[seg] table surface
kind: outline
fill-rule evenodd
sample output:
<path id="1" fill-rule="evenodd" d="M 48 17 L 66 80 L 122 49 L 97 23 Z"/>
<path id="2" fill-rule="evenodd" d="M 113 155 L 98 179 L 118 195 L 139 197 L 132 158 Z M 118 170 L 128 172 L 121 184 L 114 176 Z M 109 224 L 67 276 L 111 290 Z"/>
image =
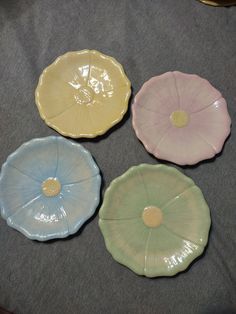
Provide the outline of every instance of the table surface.
<path id="1" fill-rule="evenodd" d="M 206 6 L 194 0 L 125 1 L 107 0 L 94 1 L 58 0 L 24 1 L 0 0 L 0 146 L 0 163 L 4 162 L 9 154 L 24 142 L 37 137 L 43 137 L 56 133 L 41 120 L 34 99 L 34 92 L 40 72 L 59 55 L 71 50 L 94 49 L 115 57 L 123 66 L 132 83 L 134 96 L 145 81 L 151 77 L 172 70 L 178 70 L 188 73 L 195 73 L 209 80 L 226 98 L 232 122 L 236 122 L 236 7 L 216 8 Z M 79 233 L 66 239 L 42 243 L 29 240 L 18 232 L 8 227 L 4 220 L 0 218 L 0 305 L 11 311 L 24 314 L 119 313 L 228 313 L 236 313 L 236 195 L 235 191 L 236 181 L 236 132 L 234 126 L 221 154 L 215 158 L 192 167 L 182 167 L 182 171 L 193 179 L 202 190 L 211 210 L 212 224 L 208 246 L 202 258 L 198 259 L 188 270 L 172 278 L 162 278 L 150 279 L 136 275 L 127 268 L 117 263 L 105 249 L 104 241 L 99 229 L 97 213 Z M 103 185 L 102 194 L 112 180 L 126 171 L 129 167 L 142 163 L 156 164 L 160 162 L 147 153 L 134 134 L 129 111 L 121 123 L 106 134 L 93 140 L 78 140 L 92 153 L 103 174 Z"/>

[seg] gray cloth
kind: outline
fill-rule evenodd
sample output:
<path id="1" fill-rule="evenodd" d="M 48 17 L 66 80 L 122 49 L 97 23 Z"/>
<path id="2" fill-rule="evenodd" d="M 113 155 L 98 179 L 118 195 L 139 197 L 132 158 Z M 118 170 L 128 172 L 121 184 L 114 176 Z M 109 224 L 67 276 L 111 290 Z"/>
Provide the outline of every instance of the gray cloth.
<path id="1" fill-rule="evenodd" d="M 26 1 L 0 0 L 0 7 L 0 137 L 0 163 L 4 162 L 9 154 L 24 142 L 37 137 L 42 137 L 56 133 L 41 120 L 34 99 L 34 91 L 41 71 L 57 57 L 67 51 L 91 48 L 113 56 L 122 63 L 131 81 L 134 95 L 148 78 L 171 70 L 178 70 L 189 73 L 195 73 L 207 79 L 222 92 L 227 100 L 232 121 L 236 123 L 236 7 L 226 8 L 215 8 L 203 5 L 194 0 L 119 1 L 113 0 L 91 1 L 79 0 L 32 0 Z M 105 249 L 104 241 L 98 227 L 98 215 L 94 216 L 79 233 L 66 239 L 42 243 L 30 240 L 8 226 L 4 220 L 0 218 L 0 305 L 18 314 L 126 313 L 202 313 L 236 313 L 236 161 L 236 129 L 234 127 L 222 153 L 216 158 L 193 167 L 183 167 L 182 171 L 193 179 L 202 190 L 211 209 L 212 223 L 209 244 L 203 256 L 193 263 L 188 270 L 172 278 L 149 279 L 137 276 L 127 268 L 117 263 Z M 131 119 L 129 111 L 123 121 L 105 135 L 94 140 L 79 140 L 94 156 L 103 174 L 103 187 L 102 194 L 112 180 L 123 173 L 130 167 L 144 162 L 154 164 L 160 162 L 147 153 L 136 137 L 131 125 Z"/>

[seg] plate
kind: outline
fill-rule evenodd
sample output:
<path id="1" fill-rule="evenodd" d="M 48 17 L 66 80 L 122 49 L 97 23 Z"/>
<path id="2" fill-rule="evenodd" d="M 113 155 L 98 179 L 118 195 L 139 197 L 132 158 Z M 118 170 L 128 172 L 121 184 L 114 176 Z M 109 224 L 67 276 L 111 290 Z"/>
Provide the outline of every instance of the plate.
<path id="1" fill-rule="evenodd" d="M 175 71 L 166 73 L 152 78 L 144 84 L 136 96 L 132 106 L 133 120 L 133 126 L 137 136 L 144 145 L 148 152 L 160 159 L 167 160 L 180 165 L 193 165 L 203 160 L 212 158 L 221 151 L 224 143 L 230 132 L 231 120 L 228 113 L 226 101 L 218 90 L 213 87 L 208 81 L 196 75 L 187 74 Z"/>
<path id="2" fill-rule="evenodd" d="M 236 3 L 236 1 L 234 0 L 214 0 L 216 1 L 208 0 L 200 0 L 200 2 L 201 2 L 208 5 L 215 6 L 228 6 L 235 5 Z"/>
<path id="3" fill-rule="evenodd" d="M 8 157 L 2 168 L 0 179 L 0 204 L 2 217 L 6 220 L 8 225 L 18 230 L 31 239 L 43 241 L 55 238 L 63 238 L 78 231 L 85 221 L 94 214 L 96 208 L 99 202 L 101 179 L 98 168 L 90 153 L 80 145 L 60 137 L 51 136 L 46 138 L 34 139 L 24 144 Z"/>
<path id="4" fill-rule="evenodd" d="M 125 74 L 122 66 L 113 58 L 94 50 L 84 50 L 80 51 L 69 52 L 59 57 L 49 66 L 44 70 L 39 79 L 35 94 L 36 103 L 42 118 L 48 125 L 64 136 L 75 138 L 85 137 L 92 138 L 103 134 L 122 119 L 128 108 L 128 103 L 131 91 L 130 82 Z"/>
<path id="5" fill-rule="evenodd" d="M 105 193 L 103 204 L 99 212 L 99 225 L 105 240 L 106 247 L 115 260 L 129 268 L 139 275 L 150 277 L 163 276 L 172 276 L 186 269 L 195 258 L 202 254 L 207 243 L 209 230 L 211 221 L 209 209 L 201 191 L 191 179 L 174 168 L 163 165 L 152 165 L 142 164 L 131 168 L 124 174 L 113 181 Z"/>

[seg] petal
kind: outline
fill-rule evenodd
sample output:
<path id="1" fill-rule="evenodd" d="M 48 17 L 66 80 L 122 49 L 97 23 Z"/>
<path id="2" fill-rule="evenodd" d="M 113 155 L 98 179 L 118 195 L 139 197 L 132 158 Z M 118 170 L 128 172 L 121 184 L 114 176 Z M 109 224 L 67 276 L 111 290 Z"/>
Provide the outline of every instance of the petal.
<path id="1" fill-rule="evenodd" d="M 80 145 L 66 140 L 62 138 L 58 138 L 58 162 L 56 174 L 55 176 L 58 178 L 62 185 L 66 184 L 70 184 L 82 181 L 93 177 L 99 173 L 99 170 L 92 157 L 90 153 Z"/>
<path id="2" fill-rule="evenodd" d="M 46 120 L 51 119 L 61 114 L 66 111 L 73 106 L 76 105 L 75 92 L 74 88 L 68 84 L 62 81 L 53 79 L 49 82 L 47 76 L 41 85 L 37 88 L 36 93 L 36 102 L 40 112 L 41 117 Z"/>
<path id="3" fill-rule="evenodd" d="M 177 195 L 178 195 L 187 189 L 194 185 L 194 183 L 191 179 L 184 175 L 176 169 L 174 168 L 161 165 L 158 165 L 154 167 L 151 165 L 147 165 L 143 164 L 145 165 L 139 166 L 139 171 L 142 177 L 144 186 L 147 192 L 147 196 L 148 202 L 145 206 L 149 206 L 153 205 L 161 208 L 172 199 Z"/>
<path id="4" fill-rule="evenodd" d="M 112 126 L 117 123 L 122 119 L 128 108 L 128 103 L 130 95 L 130 88 L 125 86 L 119 87 L 114 90 L 110 91 L 109 93 L 105 93 L 97 94 L 93 103 L 86 108 L 89 112 L 90 121 L 91 123 L 89 127 L 94 133 L 98 134 L 102 134 L 108 129 Z"/>
<path id="5" fill-rule="evenodd" d="M 132 107 L 133 117 L 133 125 L 137 136 L 143 143 L 145 147 L 148 151 L 152 153 L 156 148 L 159 142 L 163 137 L 171 126 L 169 117 L 155 112 L 151 112 L 136 103 L 134 103 Z"/>
<path id="6" fill-rule="evenodd" d="M 215 151 L 212 146 L 208 143 L 198 134 L 190 127 L 180 128 L 176 128 L 172 127 L 166 134 L 159 143 L 154 154 L 157 158 L 168 160 L 177 164 L 182 165 L 190 165 L 195 164 L 204 159 L 208 159 L 214 157 Z"/>
<path id="7" fill-rule="evenodd" d="M 51 177 L 55 175 L 57 160 L 57 137 L 51 136 L 50 137 L 38 139 L 35 139 L 22 145 L 16 152 L 9 156 L 7 161 L 9 164 L 28 176 L 40 182 L 44 181 L 46 178 Z"/>
<path id="8" fill-rule="evenodd" d="M 227 105 L 225 99 L 221 98 L 215 102 L 210 106 L 196 113 L 191 115 L 191 126 L 195 131 L 197 133 L 202 137 L 212 146 L 218 154 L 221 150 L 225 140 L 228 136 L 230 132 L 231 119 L 230 118 L 227 109 Z"/>
<path id="9" fill-rule="evenodd" d="M 161 227 L 151 229 L 146 245 L 145 254 L 145 266 L 144 270 L 145 275 L 149 277 L 162 276 L 174 276 L 177 272 L 185 270 L 193 260 L 202 253 L 203 247 L 181 238 L 167 230 L 164 226 L 159 226 Z"/>
<path id="10" fill-rule="evenodd" d="M 164 122 L 166 121 L 170 122 L 170 119 L 165 115 L 161 114 L 157 112 L 151 112 L 145 109 L 147 108 L 143 107 L 136 103 L 133 103 L 132 108 L 133 118 L 137 127 L 141 128 L 144 126 L 158 126 L 163 124 L 163 120 Z"/>
<path id="11" fill-rule="evenodd" d="M 68 227 L 66 217 L 60 205 L 59 198 L 55 197 L 48 198 L 41 195 L 40 197 L 36 198 L 31 202 L 17 209 L 17 211 L 7 219 L 8 225 L 16 229 L 21 232 L 26 236 L 32 239 L 43 241 L 55 238 L 55 237 L 60 238 L 64 237 L 68 235 Z"/>
<path id="12" fill-rule="evenodd" d="M 141 219 L 138 218 L 125 221 L 99 220 L 99 225 L 104 237 L 106 246 L 108 250 L 117 261 L 122 264 L 128 267 L 135 272 L 143 276 L 144 270 L 144 257 L 145 247 L 149 231 L 149 229 L 145 227 Z"/>
<path id="13" fill-rule="evenodd" d="M 90 64 L 90 58 L 91 58 L 89 50 L 82 50 L 80 51 L 75 51 L 69 52 L 63 55 L 58 57 L 52 64 L 45 69 L 42 75 L 43 77 L 42 79 L 44 84 L 51 84 L 54 80 L 63 82 L 67 85 L 75 86 L 75 88 L 78 88 L 86 83 L 88 79 Z"/>
<path id="14" fill-rule="evenodd" d="M 209 209 L 200 190 L 197 186 L 192 186 L 171 200 L 162 208 L 163 216 L 163 223 L 170 231 L 179 236 L 198 245 L 206 245 L 207 241 L 210 224 L 210 218 Z"/>
<path id="15" fill-rule="evenodd" d="M 99 212 L 100 218 L 105 219 L 127 219 L 141 217 L 143 210 L 147 205 L 148 202 L 146 193 L 142 178 L 137 167 L 131 167 L 127 174 L 125 174 L 113 180 L 111 184 L 105 193 L 104 200 L 103 204 Z"/>
<path id="16" fill-rule="evenodd" d="M 77 89 L 87 83 L 90 65 L 90 52 L 87 50 L 83 50 L 79 52 L 69 52 L 62 56 L 58 57 L 54 63 L 45 69 L 40 78 L 39 84 L 36 90 L 36 99 L 42 118 L 52 118 L 60 114 L 72 106 L 76 103 L 74 96 Z"/>
<path id="17" fill-rule="evenodd" d="M 156 77 L 151 78 L 150 80 L 146 82 L 138 93 L 135 98 L 135 102 L 139 105 L 152 112 L 157 112 L 161 114 L 170 115 L 171 113 L 179 108 L 179 100 L 177 91 L 176 86 L 176 80 L 173 72 L 168 72 Z"/>
<path id="18" fill-rule="evenodd" d="M 88 137 L 93 133 L 93 129 L 91 127 L 91 121 L 89 115 L 89 113 L 86 106 L 77 104 L 67 109 L 59 115 L 47 120 L 47 124 L 51 127 L 53 128 L 63 135 L 72 137 L 76 138 L 82 136 L 88 136 Z"/>
<path id="19" fill-rule="evenodd" d="M 82 224 L 93 215 L 98 205 L 99 201 L 100 191 L 101 177 L 97 174 L 96 176 L 87 179 L 78 183 L 68 185 L 64 185 L 61 192 L 61 201 L 60 199 L 61 207 L 63 208 L 67 218 L 69 233 L 72 234 L 78 231 Z"/>
<path id="20" fill-rule="evenodd" d="M 207 80 L 200 77 L 196 75 L 192 75 L 179 72 L 175 72 L 177 90 L 180 98 L 180 108 L 189 112 L 195 112 L 201 110 L 209 105 L 214 102 L 222 96 L 220 92 L 213 87 Z"/>
<path id="21" fill-rule="evenodd" d="M 117 88 L 122 86 L 126 86 L 130 89 L 130 83 L 125 74 L 123 68 L 114 58 L 104 55 L 97 51 L 94 50 L 90 51 L 91 59 L 91 63 L 88 84 L 96 93 L 98 93 L 106 91 L 110 91 Z"/>
<path id="22" fill-rule="evenodd" d="M 5 163 L 2 169 L 1 177 L 0 182 L 0 191 L 1 213 L 5 219 L 15 213 L 16 210 L 35 198 L 41 193 L 41 184 L 33 179 L 22 173 L 18 170 L 7 163 Z"/>

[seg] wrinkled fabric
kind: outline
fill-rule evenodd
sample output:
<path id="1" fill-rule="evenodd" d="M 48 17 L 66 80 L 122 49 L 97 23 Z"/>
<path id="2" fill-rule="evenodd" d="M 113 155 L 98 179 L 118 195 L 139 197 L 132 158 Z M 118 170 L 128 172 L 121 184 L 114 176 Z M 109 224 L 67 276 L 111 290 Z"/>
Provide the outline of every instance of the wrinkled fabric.
<path id="1" fill-rule="evenodd" d="M 72 0 L 0 0 L 0 159 L 1 165 L 10 153 L 23 143 L 33 138 L 57 134 L 40 119 L 34 99 L 34 93 L 40 72 L 59 55 L 71 50 L 96 49 L 115 58 L 123 65 L 132 84 L 134 96 L 146 80 L 153 76 L 169 71 L 177 70 L 188 73 L 195 73 L 209 80 L 226 98 L 232 122 L 236 123 L 236 80 L 235 76 L 236 60 L 236 7 L 224 8 L 215 8 L 204 5 L 195 0 L 144 0 L 130 1 L 102 0 L 98 1 Z M 115 262 L 107 251 L 97 223 L 97 214 L 75 235 L 67 239 L 41 243 L 29 240 L 18 232 L 8 227 L 4 220 L 0 218 L 0 306 L 19 314 L 130 313 L 158 313 L 197 314 L 236 313 L 236 195 L 235 191 L 236 181 L 236 128 L 234 127 L 222 153 L 212 160 L 203 162 L 193 167 L 177 167 L 193 179 L 203 192 L 211 211 L 212 224 L 208 246 L 203 256 L 193 263 L 187 271 L 172 278 L 149 279 L 137 276 L 128 269 Z M 160 162 L 147 153 L 136 137 L 131 125 L 130 110 L 121 122 L 104 135 L 93 140 L 79 140 L 93 155 L 103 174 L 103 192 L 112 180 L 126 171 L 129 167 L 142 163 L 156 164 Z"/>

